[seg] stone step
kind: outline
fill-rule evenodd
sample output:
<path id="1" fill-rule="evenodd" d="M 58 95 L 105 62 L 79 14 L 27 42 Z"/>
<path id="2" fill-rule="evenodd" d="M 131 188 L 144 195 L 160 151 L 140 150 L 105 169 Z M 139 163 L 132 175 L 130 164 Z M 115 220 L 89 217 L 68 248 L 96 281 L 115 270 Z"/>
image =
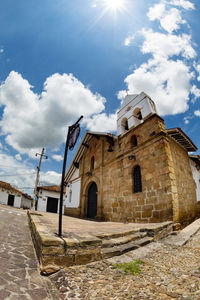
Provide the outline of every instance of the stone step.
<path id="1" fill-rule="evenodd" d="M 103 233 L 99 233 L 95 234 L 96 237 L 101 239 L 104 240 L 116 238 L 122 237 L 133 234 L 137 233 L 141 231 L 140 229 L 135 229 L 133 230 L 123 231 L 117 232 Z"/>
<path id="2" fill-rule="evenodd" d="M 114 256 L 118 256 L 124 253 L 138 248 L 142 246 L 146 245 L 154 240 L 152 239 L 154 238 L 146 236 L 142 238 L 134 241 L 129 242 L 125 244 L 120 245 L 107 248 L 102 248 L 101 250 L 102 258 L 110 258 Z"/>
<path id="3" fill-rule="evenodd" d="M 107 248 L 120 245 L 130 243 L 128 242 L 134 241 L 136 240 L 144 237 L 148 235 L 147 234 L 146 232 L 139 232 L 125 236 L 121 236 L 123 237 L 108 239 L 108 240 L 103 239 L 102 242 L 102 248 Z"/>

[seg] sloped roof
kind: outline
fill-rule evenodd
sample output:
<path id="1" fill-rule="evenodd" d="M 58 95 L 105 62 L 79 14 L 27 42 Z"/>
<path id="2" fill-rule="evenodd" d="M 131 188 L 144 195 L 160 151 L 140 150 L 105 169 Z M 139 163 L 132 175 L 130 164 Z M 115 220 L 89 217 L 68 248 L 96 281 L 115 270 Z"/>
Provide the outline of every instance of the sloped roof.
<path id="1" fill-rule="evenodd" d="M 189 155 L 189 158 L 193 160 L 196 164 L 196 165 L 200 166 L 200 155 Z"/>
<path id="2" fill-rule="evenodd" d="M 25 197 L 30 200 L 32 200 L 32 197 L 21 191 L 14 187 L 8 183 L 3 181 L 0 181 L 0 187 L 5 189 L 11 191 L 18 193 L 19 193 Z"/>
<path id="3" fill-rule="evenodd" d="M 38 186 L 37 188 L 38 192 L 40 190 L 45 190 L 49 191 L 60 192 L 60 186 L 56 185 L 51 185 L 53 186 Z M 64 191 L 65 193 L 65 189 L 64 187 Z"/>
<path id="4" fill-rule="evenodd" d="M 89 144 L 92 138 L 96 136 L 96 137 L 105 136 L 114 138 L 116 136 L 114 135 L 109 133 L 101 132 L 94 132 L 86 131 L 86 132 L 78 148 L 70 165 L 65 175 L 65 182 L 68 182 L 75 171 L 76 170 L 76 166 L 74 166 L 78 163 L 89 146 Z"/>
<path id="5" fill-rule="evenodd" d="M 177 142 L 188 152 L 193 152 L 197 150 L 198 149 L 188 136 L 179 128 L 178 127 L 176 128 L 168 129 L 167 132 L 173 139 Z"/>

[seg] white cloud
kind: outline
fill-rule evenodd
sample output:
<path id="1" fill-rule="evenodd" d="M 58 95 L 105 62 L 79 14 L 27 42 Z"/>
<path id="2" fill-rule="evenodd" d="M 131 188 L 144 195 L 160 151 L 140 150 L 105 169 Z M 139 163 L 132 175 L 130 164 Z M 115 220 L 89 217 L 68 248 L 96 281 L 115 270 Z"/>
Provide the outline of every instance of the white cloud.
<path id="1" fill-rule="evenodd" d="M 40 173 L 40 185 L 60 185 L 61 181 L 61 174 L 58 173 L 54 171 L 49 171 L 45 173 L 43 172 Z"/>
<path id="2" fill-rule="evenodd" d="M 192 77 L 192 74 L 187 66 L 183 62 L 179 60 L 175 61 L 164 59 L 160 61 L 153 59 L 143 64 L 130 75 L 125 78 L 125 81 L 128 87 L 130 93 L 139 93 L 143 91 L 150 95 L 155 102 L 157 106 L 159 114 L 164 115 L 171 114 L 175 114 L 184 112 L 188 109 L 188 105 L 190 89 L 190 81 Z M 120 95 L 118 93 L 118 98 Z"/>
<path id="3" fill-rule="evenodd" d="M 194 3 L 190 2 L 192 1 L 182 0 L 173 0 L 169 1 L 170 4 L 178 6 L 183 8 L 187 10 L 193 9 L 195 8 Z"/>
<path id="4" fill-rule="evenodd" d="M 32 195 L 33 197 L 34 185 L 35 187 L 36 171 L 36 167 L 31 166 L 33 165 L 20 160 L 20 161 L 16 159 L 17 158 L 10 155 L 9 155 L 5 152 L 1 151 L 0 154 L 0 180 L 7 182 L 14 186 L 20 190 Z M 60 184 L 61 174 L 51 171 L 45 172 L 41 171 L 40 174 L 40 181 L 44 182 L 45 185 L 51 185 Z"/>
<path id="5" fill-rule="evenodd" d="M 195 100 L 198 98 L 200 98 L 200 89 L 198 89 L 196 85 L 193 85 L 191 89 L 191 93 L 194 94 L 195 98 Z"/>
<path id="6" fill-rule="evenodd" d="M 32 91 L 32 87 L 27 80 L 23 79 L 19 73 L 12 71 L 4 82 L 0 87 L 0 104 L 5 106 L 3 110 L 3 115 L 0 124 L 2 130 L 2 134 L 6 135 L 6 142 L 14 148 L 20 153 L 27 153 L 32 156 L 43 147 L 57 147 L 64 141 L 68 124 L 72 124 L 81 115 L 87 118 L 94 114 L 100 113 L 104 108 L 105 98 L 98 94 L 94 94 L 77 79 L 71 74 L 55 74 L 47 78 L 45 82 L 43 91 L 40 95 L 36 94 Z"/>
<path id="7" fill-rule="evenodd" d="M 184 118 L 184 122 L 187 126 L 189 124 L 189 120 L 186 118 Z"/>
<path id="8" fill-rule="evenodd" d="M 200 64 L 194 63 L 194 67 L 196 70 L 198 74 L 197 80 L 200 81 Z"/>
<path id="9" fill-rule="evenodd" d="M 4 52 L 4 49 L 2 48 L 0 48 L 0 54 Z"/>
<path id="10" fill-rule="evenodd" d="M 196 110 L 195 112 L 194 110 L 194 115 L 200 117 L 200 110 Z"/>
<path id="11" fill-rule="evenodd" d="M 156 32 L 150 29 L 143 29 L 141 32 L 144 38 L 144 41 L 141 47 L 141 52 L 153 56 L 148 61 L 142 64 L 129 75 L 124 80 L 127 86 L 129 94 L 141 93 L 143 91 L 150 95 L 156 104 L 160 115 L 184 113 L 189 107 L 190 93 L 194 93 L 195 97 L 199 95 L 199 90 L 191 82 L 195 75 L 192 71 L 191 66 L 197 54 L 193 47 L 191 39 L 191 35 L 185 33 L 179 34 L 174 34 L 179 27 L 186 22 L 182 17 L 182 8 L 189 9 L 193 9 L 193 4 L 189 1 L 172 1 L 162 0 L 150 8 L 148 12 L 148 16 L 151 21 L 158 20 L 162 29 L 165 29 L 166 33 L 162 32 Z M 123 90 L 118 93 L 118 99 L 123 99 L 126 94 L 126 90 Z M 196 65 L 197 72 L 200 72 L 200 66 Z M 174 7 L 173 6 L 179 7 L 179 9 Z"/>
<path id="12" fill-rule="evenodd" d="M 21 161 L 22 159 L 20 154 L 16 154 L 15 157 L 18 161 Z"/>
<path id="13" fill-rule="evenodd" d="M 130 35 L 126 37 L 124 41 L 124 45 L 127 46 L 129 46 L 134 39 L 135 37 L 135 35 Z"/>
<path id="14" fill-rule="evenodd" d="M 193 58 L 197 55 L 191 44 L 191 36 L 186 34 L 178 35 L 169 34 L 165 34 L 158 32 L 154 32 L 150 29 L 151 30 L 143 30 L 142 33 L 145 39 L 141 50 L 144 53 L 150 53 L 156 58 L 167 58 L 169 57 L 181 55 L 186 58 Z"/>
<path id="15" fill-rule="evenodd" d="M 105 113 L 100 114 L 96 115 L 95 115 L 91 118 L 85 119 L 84 122 L 87 128 L 92 131 L 101 132 L 111 132 L 116 131 L 117 122 L 117 118 L 116 114 L 111 114 L 107 116 Z"/>
<path id="16" fill-rule="evenodd" d="M 52 154 L 52 158 L 55 160 L 59 162 L 63 160 L 63 156 L 59 155 L 55 155 L 57 154 L 53 155 Z"/>
<path id="17" fill-rule="evenodd" d="M 179 29 L 180 28 L 180 24 L 184 24 L 185 23 L 185 19 L 184 21 L 181 16 L 181 12 L 176 8 L 174 8 L 168 9 L 165 3 L 163 1 L 162 3 L 156 4 L 152 7 L 150 8 L 148 13 L 147 15 L 151 21 L 158 20 L 159 20 L 161 27 L 168 32 L 171 33 L 174 31 Z"/>

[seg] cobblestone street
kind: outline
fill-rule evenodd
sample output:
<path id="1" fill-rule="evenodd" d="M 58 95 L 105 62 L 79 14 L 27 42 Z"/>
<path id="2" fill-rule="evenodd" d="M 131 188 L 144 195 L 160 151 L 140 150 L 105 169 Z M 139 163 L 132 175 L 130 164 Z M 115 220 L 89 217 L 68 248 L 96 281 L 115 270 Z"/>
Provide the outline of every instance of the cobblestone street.
<path id="1" fill-rule="evenodd" d="M 0 281 L 0 300 L 22 300 L 26 299 L 29 300 L 33 299 L 37 300 L 48 299 L 58 299 L 58 296 L 55 289 L 54 290 L 48 278 L 40 276 L 38 265 L 30 235 L 26 211 L 21 210 L 1 205 L 0 208 Z"/>
<path id="2" fill-rule="evenodd" d="M 106 260 L 84 266 L 71 267 L 65 270 L 62 270 L 56 274 L 50 276 L 51 280 L 56 284 L 60 292 L 62 299 L 83 299 L 87 300 L 108 299 L 139 299 L 166 300 L 171 299 L 200 300 L 200 230 L 185 246 L 177 247 L 157 243 L 157 249 L 145 257 L 140 256 L 144 263 L 141 267 L 141 273 L 136 276 L 125 274 L 121 269 L 113 269 L 111 262 L 115 261 L 114 259 Z M 136 251 L 132 251 L 127 254 L 134 260 L 136 257 Z M 116 263 L 118 258 L 116 257 Z"/>

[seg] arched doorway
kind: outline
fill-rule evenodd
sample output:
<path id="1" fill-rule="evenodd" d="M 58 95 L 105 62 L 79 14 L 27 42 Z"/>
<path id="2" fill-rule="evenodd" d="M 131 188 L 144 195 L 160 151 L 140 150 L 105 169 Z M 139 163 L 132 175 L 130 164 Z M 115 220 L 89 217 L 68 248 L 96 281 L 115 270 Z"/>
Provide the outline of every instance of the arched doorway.
<path id="1" fill-rule="evenodd" d="M 95 182 L 93 182 L 90 186 L 88 191 L 88 195 L 87 210 L 87 217 L 90 218 L 94 219 L 97 214 L 97 186 Z"/>

